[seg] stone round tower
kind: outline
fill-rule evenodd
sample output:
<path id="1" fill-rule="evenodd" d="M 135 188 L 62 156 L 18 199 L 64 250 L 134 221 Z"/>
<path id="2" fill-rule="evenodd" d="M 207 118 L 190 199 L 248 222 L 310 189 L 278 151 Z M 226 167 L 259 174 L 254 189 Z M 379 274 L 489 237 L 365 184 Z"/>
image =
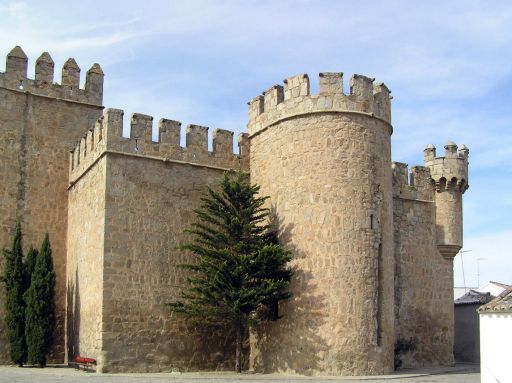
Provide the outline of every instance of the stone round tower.
<path id="1" fill-rule="evenodd" d="M 350 80 L 350 94 L 343 94 L 342 73 L 320 73 L 319 95 L 310 95 L 309 77 L 305 74 L 285 79 L 284 86 L 276 85 L 249 102 L 249 123 L 251 180 L 261 186 L 261 194 L 270 196 L 271 208 L 279 227 L 280 241 L 294 252 L 294 278 L 291 286 L 292 298 L 279 306 L 280 320 L 261 326 L 251 334 L 251 367 L 257 371 L 314 374 L 380 374 L 392 371 L 394 336 L 394 281 L 392 186 L 390 148 L 390 92 L 384 84 L 373 85 L 373 79 L 355 74 Z"/>
<path id="2" fill-rule="evenodd" d="M 443 257 L 449 260 L 453 259 L 462 247 L 463 243 L 462 233 L 463 229 L 462 194 L 468 189 L 468 165 L 469 149 L 463 144 L 458 152 L 458 146 L 453 142 L 449 140 L 445 146 L 445 157 L 436 157 L 436 149 L 432 144 L 428 144 L 424 151 L 424 160 L 425 166 L 429 168 L 432 179 L 435 185 L 436 227 L 437 246 L 439 251 Z"/>

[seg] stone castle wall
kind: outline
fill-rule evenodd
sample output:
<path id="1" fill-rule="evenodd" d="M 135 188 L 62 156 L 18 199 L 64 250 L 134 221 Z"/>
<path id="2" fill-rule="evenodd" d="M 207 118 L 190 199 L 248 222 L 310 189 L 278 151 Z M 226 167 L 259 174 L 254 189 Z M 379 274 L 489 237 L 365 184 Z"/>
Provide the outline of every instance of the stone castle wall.
<path id="1" fill-rule="evenodd" d="M 452 269 L 447 260 L 442 257 L 437 248 L 435 219 L 436 215 L 435 192 L 429 169 L 425 167 L 412 167 L 410 174 L 405 163 L 393 163 L 394 212 L 395 256 L 396 271 L 395 276 L 395 309 L 396 339 L 414 340 L 416 348 L 414 352 L 404 353 L 401 357 L 404 367 L 414 367 L 440 365 L 449 365 L 453 363 L 453 328 L 450 324 L 453 307 L 453 287 L 453 280 L 449 278 Z"/>
<path id="2" fill-rule="evenodd" d="M 308 75 L 289 77 L 283 86 L 276 85 L 249 103 L 248 133 L 238 136 L 239 154 L 233 154 L 233 133 L 219 129 L 213 131 L 212 151 L 208 151 L 208 128 L 191 124 L 186 129 L 186 147 L 180 147 L 181 122 L 163 119 L 158 122 L 158 142 L 152 142 L 153 117 L 137 113 L 130 117 L 130 137 L 123 137 L 123 111 L 109 108 L 102 116 L 103 74 L 97 63 L 88 71 L 84 90 L 79 87 L 79 68 L 72 58 L 63 65 L 61 84 L 53 84 L 53 62 L 46 52 L 36 62 L 35 79 L 27 79 L 27 57 L 18 46 L 8 55 L 5 73 L 0 73 L 0 187 L 0 245 L 9 246 L 17 218 L 22 222 L 26 245 L 39 244 L 46 230 L 50 232 L 57 278 L 58 322 L 54 362 L 80 354 L 98 359 L 98 370 L 103 372 L 232 369 L 232 334 L 205 334 L 192 327 L 187 320 L 170 312 L 164 305 L 177 297 L 188 275 L 178 265 L 192 259 L 177 246 L 188 239 L 183 233 L 208 186 L 217 184 L 224 172 L 239 168 L 250 172 L 252 182 L 260 185 L 262 195 L 267 195 L 280 233 L 280 241 L 294 251 L 292 298 L 278 307 L 283 319 L 260 326 L 251 333 L 250 367 L 258 371 L 309 374 L 382 374 L 393 369 L 393 346 L 397 338 L 415 338 L 417 350 L 402 357 L 405 367 L 450 364 L 453 360 L 453 258 L 462 245 L 462 195 L 467 188 L 468 148 L 448 142 L 444 157 L 438 157 L 430 144 L 425 150 L 425 167 L 412 167 L 410 175 L 406 164 L 391 163 L 390 136 L 392 132 L 389 89 L 364 76 L 354 75 L 350 81 L 350 94 L 343 94 L 342 73 L 320 73 L 318 95 L 311 95 Z M 0 361 L 7 361 L 3 324 L 0 320 Z M 4 316 L 3 294 L 0 300 L 0 318 Z"/>
<path id="3" fill-rule="evenodd" d="M 27 79 L 27 57 L 20 48 L 16 47 L 8 54 L 5 73 L 0 73 L 0 179 L 0 191 L 2 198 L 0 209 L 0 246 L 10 246 L 16 221 L 21 221 L 26 251 L 30 243 L 39 248 L 46 231 L 49 232 L 53 253 L 54 265 L 57 277 L 56 288 L 57 319 L 56 344 L 52 360 L 62 363 L 64 354 L 64 320 L 66 289 L 66 241 L 68 194 L 68 153 L 87 129 L 101 114 L 103 73 L 97 64 L 88 73 L 85 89 L 79 89 L 79 69 L 71 58 L 63 68 L 62 85 L 53 83 L 53 62 L 48 54 L 43 54 L 36 62 L 35 79 Z M 8 361 L 3 327 L 5 322 L 0 319 L 0 361 Z M 4 296 L 2 285 L 0 295 L 0 318 L 4 318 Z"/>
<path id="4" fill-rule="evenodd" d="M 105 199 L 106 159 L 102 158 L 98 161 L 97 165 L 81 178 L 80 182 L 73 185 L 69 190 L 67 253 L 67 286 L 66 317 L 66 360 L 71 362 L 74 355 L 89 355 L 97 358 L 101 355 L 102 345 L 103 302 L 104 248 L 105 234 L 104 229 L 106 212 L 105 207 Z"/>
<path id="5" fill-rule="evenodd" d="M 98 311 L 85 324 L 83 315 L 88 313 L 86 306 L 80 311 L 80 333 L 74 335 L 80 339 L 80 352 L 98 359 L 98 370 L 105 372 L 225 369 L 232 369 L 232 337 L 205 335 L 190 326 L 185 318 L 170 312 L 165 303 L 177 299 L 189 273 L 178 264 L 193 262 L 190 254 L 180 251 L 177 247 L 187 239 L 183 231 L 192 221 L 201 196 L 206 192 L 208 186 L 217 184 L 226 170 L 247 168 L 243 154 L 247 149 L 247 141 L 244 135 L 239 138 L 241 155 L 232 154 L 232 132 L 216 130 L 213 135 L 213 152 L 208 151 L 207 128 L 193 125 L 187 128 L 187 147 L 180 148 L 180 122 L 163 120 L 159 124 L 160 142 L 151 142 L 151 117 L 138 114 L 131 115 L 131 138 L 121 137 L 123 111 L 109 109 L 72 153 L 73 164 L 70 170 L 71 194 L 83 199 L 75 205 L 75 199 L 70 198 L 70 223 L 77 223 L 69 229 L 68 242 L 80 246 L 69 246 L 69 259 L 77 259 L 78 279 L 73 280 L 74 273 L 69 271 L 70 285 L 79 285 L 78 294 L 81 304 L 89 289 L 102 292 Z M 81 276 L 83 269 L 87 273 L 89 256 L 97 258 L 101 262 L 91 283 L 86 284 Z M 99 251 L 82 258 L 86 243 L 80 243 L 84 237 L 102 243 Z M 82 345 L 81 341 L 87 333 L 96 334 L 100 345 Z M 102 202 L 104 214 L 92 214 L 90 204 L 93 199 Z M 71 221 L 71 212 L 82 220 Z M 95 287 L 98 280 L 103 284 L 99 288 Z M 97 231 L 98 226 L 104 231 L 101 235 Z M 98 332 L 98 317 L 102 325 Z M 102 198 L 96 196 L 99 190 Z"/>
<path id="6" fill-rule="evenodd" d="M 294 252 L 295 258 L 292 263 L 295 272 L 291 289 L 293 297 L 278 308 L 283 319 L 261 327 L 253 333 L 251 345 L 251 364 L 256 371 L 309 374 L 380 374 L 392 371 L 394 335 L 393 288 L 394 263 L 393 254 L 391 167 L 390 152 L 389 93 L 384 84 L 373 86 L 371 79 L 357 75 L 351 78 L 351 95 L 342 94 L 341 73 L 320 73 L 320 95 L 309 95 L 309 78 L 305 75 L 285 79 L 285 87 L 275 86 L 251 102 L 249 128 L 251 144 L 251 180 L 261 186 L 261 194 L 270 196 L 271 205 L 280 227 L 280 241 Z"/>

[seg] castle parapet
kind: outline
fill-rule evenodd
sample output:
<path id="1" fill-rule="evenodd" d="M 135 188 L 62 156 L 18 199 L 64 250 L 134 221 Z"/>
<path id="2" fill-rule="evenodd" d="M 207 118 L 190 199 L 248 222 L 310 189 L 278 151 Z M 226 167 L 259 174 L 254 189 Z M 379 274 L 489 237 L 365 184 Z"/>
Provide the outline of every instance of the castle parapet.
<path id="1" fill-rule="evenodd" d="M 329 112 L 348 112 L 364 114 L 381 119 L 391 124 L 390 90 L 382 83 L 374 84 L 374 79 L 359 75 L 353 75 L 350 80 L 350 94 L 343 94 L 343 73 L 319 73 L 319 95 L 310 95 L 310 81 L 307 74 L 302 74 L 284 79 L 284 87 L 280 85 L 275 85 L 249 102 L 249 119 L 248 130 L 250 135 L 255 134 L 280 120 L 302 114 Z"/>
<path id="2" fill-rule="evenodd" d="M 47 86 L 52 85 L 53 81 L 54 73 L 54 62 L 48 52 L 43 52 L 36 62 L 35 73 L 35 79 L 36 83 L 43 86 Z"/>
<path id="3" fill-rule="evenodd" d="M 409 173 L 407 164 L 398 162 L 392 162 L 393 188 L 393 196 L 406 199 L 428 201 L 433 202 L 433 181 L 432 181 L 429 168 L 422 166 L 415 166 L 411 168 Z"/>
<path id="4" fill-rule="evenodd" d="M 453 141 L 448 141 L 444 147 L 445 150 L 444 157 L 436 157 L 436 148 L 431 144 L 426 147 L 424 151 L 424 165 L 430 169 L 431 176 L 435 185 L 436 227 L 437 246 L 439 251 L 444 258 L 451 261 L 456 255 L 463 245 L 462 195 L 468 188 L 468 165 L 469 149 L 463 144 L 458 151 L 458 147 Z"/>
<path id="5" fill-rule="evenodd" d="M 138 113 L 132 114 L 130 121 L 130 137 L 122 137 L 124 111 L 117 109 L 107 109 L 104 113 L 70 153 L 70 184 L 74 183 L 80 177 L 100 158 L 106 153 L 111 153 L 136 157 L 144 157 L 149 159 L 226 169 L 239 169 L 248 170 L 249 142 L 247 134 L 240 134 L 238 138 L 239 154 L 233 153 L 233 132 L 216 128 L 213 132 L 213 151 L 208 151 L 208 127 L 196 125 L 189 125 L 186 129 L 186 147 L 180 147 L 181 122 L 162 118 L 158 125 L 158 142 L 153 142 L 152 137 L 153 117 Z"/>
<path id="6" fill-rule="evenodd" d="M 462 145 L 458 151 L 458 146 L 452 141 L 448 141 L 444 147 L 445 152 L 443 157 L 436 157 L 436 149 L 434 145 L 430 144 L 424 149 L 424 165 L 429 168 L 432 178 L 435 182 L 436 188 L 438 192 L 448 188 L 453 188 L 463 193 L 468 189 L 468 167 L 469 149 L 464 145 Z"/>
<path id="7" fill-rule="evenodd" d="M 21 47 L 17 46 L 7 55 L 6 62 L 6 69 L 4 73 L 0 72 L 0 87 L 32 94 L 36 95 L 101 106 L 103 101 L 103 82 L 104 74 L 99 64 L 94 64 L 87 73 L 85 86 L 82 90 L 79 85 L 80 79 L 80 69 L 73 58 L 68 59 L 63 66 L 62 71 L 61 84 L 54 83 L 54 63 L 50 55 L 45 51 L 37 60 L 35 66 L 35 78 L 30 80 L 27 76 L 28 59 Z"/>

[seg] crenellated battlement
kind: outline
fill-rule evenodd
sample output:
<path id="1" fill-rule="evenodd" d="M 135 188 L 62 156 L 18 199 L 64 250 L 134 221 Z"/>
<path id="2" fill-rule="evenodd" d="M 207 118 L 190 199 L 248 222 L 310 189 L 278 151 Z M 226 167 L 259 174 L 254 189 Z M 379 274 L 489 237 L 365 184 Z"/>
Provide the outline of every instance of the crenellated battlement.
<path id="1" fill-rule="evenodd" d="M 430 173 L 430 169 L 424 166 L 415 166 L 408 170 L 408 166 L 406 163 L 394 162 L 392 164 L 393 188 L 393 195 L 396 197 L 415 200 L 432 201 L 433 182 Z"/>
<path id="2" fill-rule="evenodd" d="M 436 149 L 434 145 L 430 144 L 424 149 L 424 165 L 430 169 L 431 177 L 435 181 L 436 189 L 439 192 L 449 188 L 453 188 L 463 193 L 468 189 L 468 166 L 469 150 L 464 144 L 460 148 L 453 142 L 449 140 L 444 147 L 445 152 L 443 157 L 436 157 Z"/>
<path id="3" fill-rule="evenodd" d="M 31 79 L 27 78 L 28 63 L 28 58 L 20 47 L 16 45 L 7 56 L 6 61 L 6 69 L 4 73 L 0 72 L 0 87 L 22 92 L 48 97 L 61 99 L 83 103 L 102 105 L 103 99 L 103 84 L 104 74 L 99 64 L 94 64 L 87 72 L 85 86 L 82 90 L 80 87 L 80 69 L 76 62 L 73 58 L 68 59 L 62 67 L 61 84 L 54 83 L 54 62 L 49 53 L 43 52 L 40 57 L 36 60 L 35 67 L 35 78 Z"/>
<path id="4" fill-rule="evenodd" d="M 343 73 L 319 73 L 319 93 L 315 95 L 310 95 L 310 81 L 307 74 L 302 74 L 290 77 L 284 80 L 284 86 L 276 84 L 249 102 L 249 115 L 248 132 L 252 135 L 279 121 L 296 115 L 323 112 L 353 112 L 365 114 L 381 119 L 391 124 L 391 107 L 390 102 L 391 98 L 389 89 L 382 83 L 374 84 L 374 79 L 364 76 L 355 74 L 350 79 L 350 94 L 343 94 Z"/>
<path id="5" fill-rule="evenodd" d="M 318 77 L 299 74 L 273 86 L 249 102 L 248 134 L 238 135 L 239 155 L 233 147 L 234 132 L 218 129 L 135 113 L 129 115 L 118 109 L 102 109 L 104 73 L 97 63 L 84 74 L 74 59 L 64 60 L 55 80 L 55 62 L 47 51 L 31 62 L 19 46 L 7 55 L 5 72 L 0 72 L 0 123 L 2 195 L 0 227 L 0 242 L 7 244 L 14 225 L 21 220 L 28 242 L 35 242 L 48 230 L 55 246 L 53 254 L 56 277 L 56 335 L 52 354 L 59 363 L 74 356 L 73 349 L 98 360 L 97 372 L 155 372 L 177 368 L 185 370 L 221 370 L 231 367 L 233 339 L 225 334 L 204 334 L 188 324 L 186 319 L 173 316 L 161 308 L 164 300 L 178 297 L 190 274 L 177 265 L 193 260 L 193 254 L 179 250 L 190 238 L 184 229 L 192 224 L 205 191 L 220 181 L 224 172 L 239 169 L 250 172 L 251 183 L 259 185 L 259 194 L 269 197 L 265 205 L 277 220 L 280 243 L 293 251 L 291 294 L 296 298 L 278 306 L 282 320 L 263 323 L 251 333 L 248 366 L 251 370 L 316 376 L 386 374 L 393 370 L 393 349 L 397 339 L 417 339 L 417 348 L 404 363 L 445 365 L 453 363 L 453 259 L 463 246 L 463 192 L 467 189 L 469 149 L 449 141 L 439 158 L 433 145 L 426 146 L 424 167 L 391 162 L 391 96 L 388 88 L 363 75 L 344 76 L 338 72 L 320 73 Z M 0 361 L 8 357 L 4 333 L 0 329 Z M 122 338 L 130 338 L 130 347 L 119 347 Z M 303 337 L 305 327 L 315 336 Z M 165 358 L 153 357 L 163 350 Z M 318 363 L 310 358 L 319 354 Z"/>
<path id="6" fill-rule="evenodd" d="M 138 113 L 132 113 L 130 121 L 130 137 L 123 137 L 123 111 L 118 109 L 107 109 L 70 153 L 70 183 L 74 183 L 88 169 L 106 152 L 149 158 L 157 160 L 178 162 L 196 165 L 216 167 L 228 169 L 249 169 L 249 142 L 247 134 L 239 134 L 238 138 L 239 154 L 233 154 L 233 132 L 220 129 L 213 129 L 212 151 L 208 151 L 208 127 L 196 125 L 188 125 L 186 129 L 186 147 L 180 147 L 181 122 L 167 119 L 160 119 L 158 126 L 158 142 L 153 142 L 152 137 L 153 117 Z"/>

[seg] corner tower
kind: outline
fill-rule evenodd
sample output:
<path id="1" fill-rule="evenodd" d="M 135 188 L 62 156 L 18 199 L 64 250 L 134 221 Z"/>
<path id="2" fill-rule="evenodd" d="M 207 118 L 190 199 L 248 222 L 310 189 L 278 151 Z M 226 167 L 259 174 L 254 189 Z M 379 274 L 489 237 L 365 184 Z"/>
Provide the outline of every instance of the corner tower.
<path id="1" fill-rule="evenodd" d="M 449 140 L 445 146 L 445 157 L 436 157 L 436 148 L 431 144 L 426 147 L 424 151 L 424 160 L 425 166 L 429 168 L 433 182 L 435 183 L 436 229 L 437 247 L 442 256 L 448 260 L 452 260 L 463 246 L 462 229 L 463 216 L 462 207 L 462 195 L 468 188 L 468 162 L 469 152 L 468 148 L 463 144 L 457 152 L 458 146 L 453 142 Z"/>
<path id="2" fill-rule="evenodd" d="M 35 61 L 35 75 L 33 79 L 27 77 L 29 59 L 18 45 L 7 54 L 5 72 L 0 72 L 0 192 L 2 199 L 0 210 L 0 247 L 7 246 L 10 242 L 16 222 L 21 221 L 25 245 L 39 246 L 45 232 L 49 232 L 56 275 L 56 293 L 57 323 L 53 350 L 49 362 L 63 363 L 64 357 L 64 339 L 66 288 L 66 241 L 68 194 L 68 158 L 70 150 L 102 113 L 103 72 L 97 63 L 87 73 L 84 89 L 79 87 L 79 69 L 74 59 L 68 60 L 62 69 L 61 84 L 54 83 L 55 63 L 46 51 Z M 0 363 L 8 360 L 3 319 L 0 323 Z M 3 291 L 0 285 L 0 319 L 4 316 Z"/>
<path id="3" fill-rule="evenodd" d="M 350 94 L 343 94 L 342 73 L 321 73 L 319 77 L 319 94 L 311 95 L 308 75 L 304 74 L 285 79 L 284 86 L 276 85 L 249 102 L 249 124 L 251 181 L 260 185 L 262 195 L 269 195 L 282 243 L 293 250 L 295 257 L 293 262 L 294 278 L 291 286 L 292 298 L 279 307 L 280 320 L 260 327 L 251 334 L 251 367 L 258 371 L 322 375 L 357 374 L 380 374 L 392 371 L 394 338 L 393 293 L 394 260 L 393 255 L 392 178 L 391 172 L 390 137 L 392 130 L 390 112 L 390 92 L 384 84 L 373 84 L 373 79 L 355 74 L 350 80 Z"/>

